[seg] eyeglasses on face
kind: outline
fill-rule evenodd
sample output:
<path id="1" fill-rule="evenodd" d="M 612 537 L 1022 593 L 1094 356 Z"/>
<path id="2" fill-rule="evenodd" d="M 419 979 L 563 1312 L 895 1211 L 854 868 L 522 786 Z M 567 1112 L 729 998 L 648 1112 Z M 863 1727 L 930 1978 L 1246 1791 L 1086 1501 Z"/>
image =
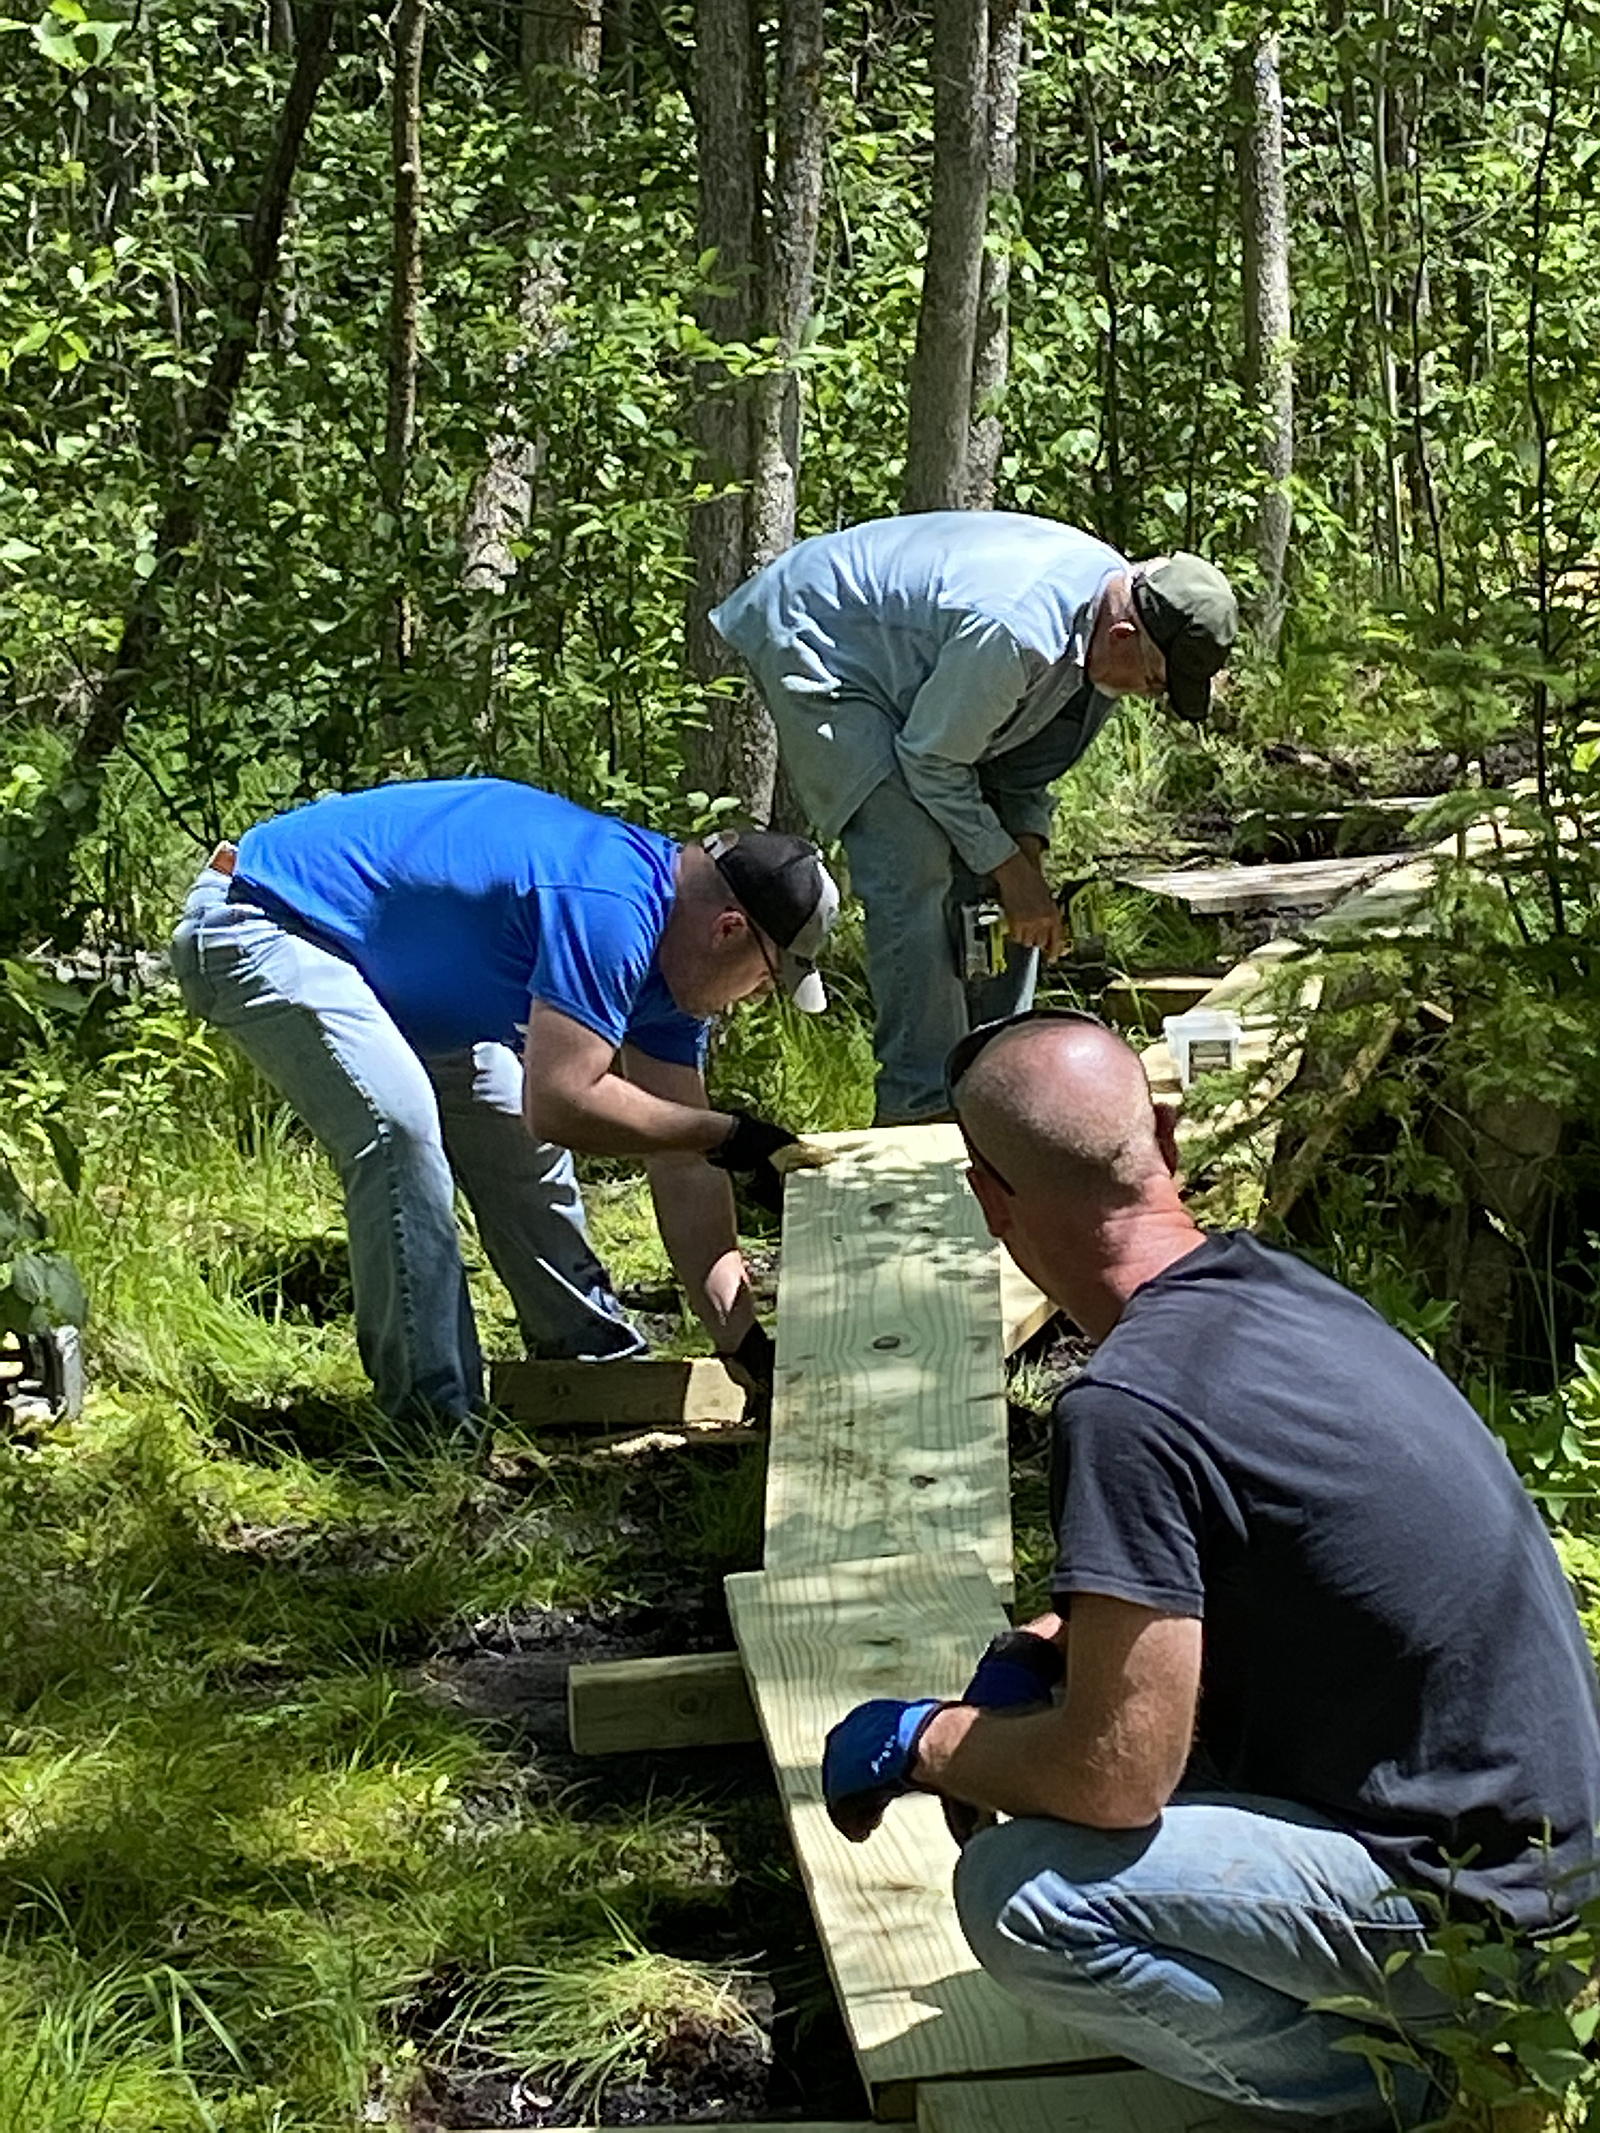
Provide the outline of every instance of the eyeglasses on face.
<path id="1" fill-rule="evenodd" d="M 1014 1187 L 978 1149 L 959 1113 L 957 1091 L 961 1082 L 984 1049 L 1005 1031 L 1035 1023 L 1077 1023 L 1104 1030 L 1110 1026 L 1100 1017 L 1085 1009 L 1037 1007 L 981 1024 L 966 1033 L 949 1052 L 945 1065 L 945 1080 L 947 1096 L 974 1162 L 980 1167 L 1009 1195 L 1014 1195 Z"/>

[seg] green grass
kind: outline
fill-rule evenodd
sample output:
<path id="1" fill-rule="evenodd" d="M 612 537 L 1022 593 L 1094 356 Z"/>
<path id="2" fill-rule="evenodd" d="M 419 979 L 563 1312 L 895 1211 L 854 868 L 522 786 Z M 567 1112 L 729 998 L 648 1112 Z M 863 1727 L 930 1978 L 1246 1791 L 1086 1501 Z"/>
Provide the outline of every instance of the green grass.
<path id="1" fill-rule="evenodd" d="M 426 2067 L 510 2063 L 578 2103 L 612 2072 L 642 2069 L 692 2034 L 749 2031 L 742 1963 L 780 1961 L 728 1862 L 726 1842 L 752 1804 L 667 1765 L 655 1794 L 613 1801 L 565 1767 L 548 1777 L 511 1727 L 439 1693 L 435 1654 L 476 1624 L 517 1613 L 654 1608 L 754 1560 L 760 1523 L 757 1462 L 656 1469 L 552 1455 L 525 1489 L 500 1488 L 459 1459 L 394 1441 L 369 1403 L 345 1308 L 337 1189 L 316 1148 L 247 1070 L 164 1003 L 124 1012 L 109 1057 L 24 1056 L 9 1069 L 5 1141 L 88 1280 L 95 1389 L 83 1417 L 0 1450 L 0 2123 L 23 2132 L 246 2133 L 399 2124 Z M 596 1231 L 624 1283 L 665 1273 L 637 1184 L 603 1177 L 593 1192 Z M 654 1952 L 659 1919 L 726 1913 L 725 1963 Z M 82 1156 L 78 1192 L 64 1190 L 38 1120 L 51 1105 Z M 491 1346 L 515 1347 L 508 1302 L 490 1275 L 473 1275 Z M 781 1860 L 775 1805 L 763 1800 L 760 1851 Z"/>

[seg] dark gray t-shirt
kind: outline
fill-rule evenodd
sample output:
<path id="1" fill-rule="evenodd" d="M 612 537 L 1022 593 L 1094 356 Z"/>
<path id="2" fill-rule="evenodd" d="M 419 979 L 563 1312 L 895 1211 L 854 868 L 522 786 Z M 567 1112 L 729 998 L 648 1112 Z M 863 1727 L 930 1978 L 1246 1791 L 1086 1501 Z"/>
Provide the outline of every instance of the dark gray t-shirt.
<path id="1" fill-rule="evenodd" d="M 1600 1702 L 1593 1663 L 1548 1534 L 1498 1442 L 1443 1374 L 1363 1301 L 1301 1261 L 1243 1234 L 1221 1234 L 1144 1286 L 1056 1410 L 1055 1503 L 1059 1552 L 1052 1590 L 1064 1615 L 1075 1592 L 1110 1595 L 1205 1622 L 1197 1748 L 1224 1787 L 1308 1804 L 1356 1834 L 1399 1883 L 1493 1908 L 1526 1932 L 1550 1925 L 1595 1891 L 1585 1875 L 1600 1822 Z"/>

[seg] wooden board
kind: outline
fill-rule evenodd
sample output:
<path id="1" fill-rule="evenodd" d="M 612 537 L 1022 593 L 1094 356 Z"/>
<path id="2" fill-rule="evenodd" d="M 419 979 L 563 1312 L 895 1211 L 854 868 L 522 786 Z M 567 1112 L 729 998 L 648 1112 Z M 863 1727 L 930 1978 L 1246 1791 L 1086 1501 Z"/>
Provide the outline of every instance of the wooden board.
<path id="1" fill-rule="evenodd" d="M 1172 898 L 1198 913 L 1220 913 L 1267 907 L 1295 908 L 1323 904 L 1369 882 L 1378 882 L 1388 871 L 1407 868 L 1415 855 L 1403 853 L 1254 865 L 1242 863 L 1115 875 L 1118 883 Z"/>
<path id="2" fill-rule="evenodd" d="M 999 1257 L 1003 1354 L 1009 1358 L 1057 1314 L 1058 1306 L 1025 1275 L 1003 1247 Z"/>
<path id="3" fill-rule="evenodd" d="M 677 1426 L 687 1422 L 738 1422 L 744 1414 L 746 1394 L 718 1357 L 700 1357 L 596 1363 L 501 1360 L 490 1364 L 491 1403 L 512 1420 L 536 1427 L 572 1427 Z"/>
<path id="4" fill-rule="evenodd" d="M 1509 851 L 1526 844 L 1526 832 L 1489 821 L 1468 826 L 1459 840 L 1454 834 L 1340 898 L 1333 908 L 1309 924 L 1307 933 L 1324 939 L 1355 931 L 1414 931 L 1440 868 L 1461 857 L 1480 859 L 1494 851 L 1497 842 Z"/>
<path id="5" fill-rule="evenodd" d="M 746 1743 L 761 1737 L 742 1662 L 737 1651 L 575 1664 L 568 1673 L 568 1717 L 570 1744 L 576 1753 L 588 1755 Z"/>
<path id="6" fill-rule="evenodd" d="M 1002 1593 L 1012 1592 L 1010 1491 L 1003 1376 L 1000 1256 L 965 1180 L 966 1154 L 957 1127 L 946 1124 L 817 1137 L 835 1158 L 827 1167 L 793 1172 L 786 1184 L 767 1489 L 764 1564 L 772 1571 L 925 1550 L 974 1547 Z"/>
<path id="7" fill-rule="evenodd" d="M 834 1831 L 821 1800 L 820 1761 L 825 1732 L 857 1703 L 874 1696 L 959 1696 L 979 1652 L 1006 1620 L 984 1565 L 970 1552 L 838 1564 L 786 1575 L 741 1572 L 725 1580 L 732 1619 L 826 1957 L 864 2080 L 879 2114 L 906 2108 L 905 2083 L 1012 2068 L 1060 2066 L 1097 2055 L 1067 2028 L 1030 2014 L 984 1975 L 962 1936 L 950 1894 L 956 1854 L 936 1798 L 916 1794 L 894 1803 L 879 1830 L 862 1846 Z"/>
<path id="8" fill-rule="evenodd" d="M 1128 2071 L 928 2084 L 917 2095 L 917 2133 L 1259 2133 L 1263 2119 L 1144 2071 Z"/>
<path id="9" fill-rule="evenodd" d="M 1207 975 L 1130 977 L 1114 980 L 1106 989 L 1098 1005 L 1104 1017 L 1121 1028 L 1158 1032 L 1163 1016 L 1178 1015 L 1199 1004 L 1218 981 L 1217 973 Z"/>

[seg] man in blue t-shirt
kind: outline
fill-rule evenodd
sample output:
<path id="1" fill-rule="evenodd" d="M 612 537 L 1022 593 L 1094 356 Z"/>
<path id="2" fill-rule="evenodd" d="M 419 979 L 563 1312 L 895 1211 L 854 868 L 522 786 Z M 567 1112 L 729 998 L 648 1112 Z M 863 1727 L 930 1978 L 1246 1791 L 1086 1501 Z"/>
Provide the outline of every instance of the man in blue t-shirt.
<path id="1" fill-rule="evenodd" d="M 1165 695 L 1180 716 L 1202 720 L 1237 627 L 1235 603 L 1225 577 L 1197 556 L 1180 554 L 1133 564 L 1095 536 L 1043 518 L 1003 512 L 928 512 L 865 523 L 798 542 L 732 593 L 710 619 L 747 661 L 774 718 L 785 768 L 819 836 L 842 840 L 865 912 L 867 955 L 875 1009 L 879 1123 L 905 1123 L 944 1115 L 943 1058 L 967 1027 L 1031 1001 L 1039 956 L 1060 953 L 1065 925 L 1042 874 L 1052 815 L 1049 785 L 1080 758 L 1125 694 Z M 964 967 L 964 910 L 996 897 L 1011 938 L 1003 971 L 970 979 Z"/>
<path id="2" fill-rule="evenodd" d="M 1100 1345 L 1056 1409 L 1054 1612 L 992 1644 L 959 1702 L 879 1700 L 856 1708 L 828 1737 L 823 1785 L 836 1825 L 859 1841 L 908 1786 L 940 1793 L 960 1834 L 986 1809 L 1014 1818 L 968 1841 L 955 1876 L 962 1925 L 981 1962 L 1005 1986 L 1086 2041 L 1233 2104 L 1342 2129 L 1416 2124 L 1432 2111 L 1426 2074 L 1402 2068 L 1392 2119 L 1363 2056 L 1345 2049 L 1359 2025 L 1316 2004 L 1351 1997 L 1386 2009 L 1425 2062 L 1429 2028 L 1460 2015 L 1412 1961 L 1439 1910 L 1503 1933 L 1526 1994 L 1555 1993 L 1566 1982 L 1538 1950 L 1599 1889 L 1600 1717 L 1594 1666 L 1548 1534 L 1500 1445 L 1441 1371 L 1352 1293 L 1287 1253 L 1195 1225 L 1177 1192 L 1171 1112 L 1153 1107 L 1137 1055 L 1093 1017 L 1041 1014 L 973 1032 L 950 1060 L 950 1086 L 986 1220 L 1020 1265 Z"/>
<path id="3" fill-rule="evenodd" d="M 472 1206 L 487 1254 L 510 1290 L 530 1354 L 559 1358 L 625 1358 L 643 1350 L 590 1246 L 571 1152 L 637 1155 L 644 1160 L 667 1253 L 715 1344 L 755 1386 L 770 1380 L 770 1341 L 756 1319 L 736 1239 L 730 1173 L 770 1205 L 781 1191 L 772 1155 L 794 1137 L 765 1121 L 710 1110 L 702 1072 L 708 1017 L 777 983 L 807 1011 L 825 1004 L 813 959 L 837 913 L 838 893 L 812 845 L 768 832 L 726 833 L 687 846 L 518 783 L 472 779 L 401 784 L 324 800 L 258 825 L 216 852 L 196 883 L 172 946 L 172 963 L 190 1007 L 239 1043 L 329 1149 L 344 1180 L 359 1347 L 386 1411 L 464 1423 L 482 1411 L 483 1377 L 452 1204 L 458 1182 Z"/>

